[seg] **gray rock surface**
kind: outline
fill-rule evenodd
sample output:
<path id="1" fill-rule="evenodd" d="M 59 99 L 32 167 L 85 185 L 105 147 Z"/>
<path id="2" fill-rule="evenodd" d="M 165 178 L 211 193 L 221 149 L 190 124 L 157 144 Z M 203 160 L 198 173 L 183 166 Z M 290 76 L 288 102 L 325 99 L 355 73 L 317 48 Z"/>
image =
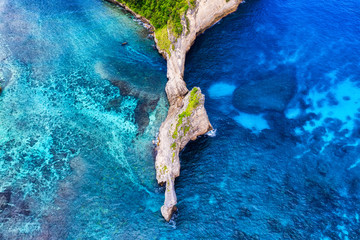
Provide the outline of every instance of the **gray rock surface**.
<path id="1" fill-rule="evenodd" d="M 190 140 L 194 140 L 199 136 L 204 134 L 212 129 L 204 105 L 205 97 L 199 88 L 195 88 L 189 92 L 183 79 L 186 54 L 191 47 L 195 40 L 197 35 L 201 33 L 225 16 L 235 11 L 242 0 L 197 0 L 195 9 L 189 9 L 186 16 L 189 21 L 189 29 L 184 28 L 181 36 L 177 38 L 173 37 L 170 30 L 168 30 L 169 37 L 174 47 L 170 49 L 170 55 L 164 51 L 158 51 L 167 58 L 167 73 L 168 81 L 165 89 L 170 105 L 167 118 L 162 124 L 159 131 L 156 161 L 155 164 L 157 175 L 157 180 L 160 185 L 166 183 L 165 200 L 161 210 L 163 216 L 168 222 L 176 208 L 177 200 L 174 185 L 175 178 L 180 175 L 180 166 L 179 153 Z M 185 17 L 182 20 L 183 26 L 186 26 Z M 194 101 L 198 103 L 194 105 Z M 196 99 L 194 100 L 194 94 Z M 180 116 L 185 115 L 185 117 Z"/>
<path id="2" fill-rule="evenodd" d="M 195 87 L 190 93 L 183 78 L 186 54 L 189 50 L 194 42 L 197 36 L 202 33 L 222 18 L 235 11 L 242 0 L 196 0 L 196 7 L 189 9 L 186 15 L 182 18 L 183 32 L 178 38 L 173 36 L 171 30 L 168 29 L 169 38 L 173 46 L 170 49 L 170 55 L 165 51 L 158 48 L 158 50 L 167 60 L 167 74 L 168 80 L 165 89 L 170 106 L 167 117 L 160 127 L 156 149 L 157 153 L 155 164 L 157 180 L 159 184 L 166 184 L 165 199 L 164 204 L 161 208 L 161 212 L 166 221 L 170 220 L 173 213 L 176 209 L 177 200 L 174 183 L 176 177 L 180 176 L 180 166 L 179 153 L 190 140 L 196 140 L 197 137 L 204 134 L 212 129 L 204 105 L 205 98 L 200 89 Z M 108 1 L 120 5 L 148 25 L 150 25 L 150 22 L 130 9 L 125 5 L 120 3 L 115 0 L 107 0 Z M 188 28 L 186 22 L 186 17 L 189 21 Z M 158 46 L 158 42 L 155 36 L 156 45 Z M 150 26 L 150 29 L 155 29 Z"/>
<path id="3" fill-rule="evenodd" d="M 180 166 L 179 153 L 186 145 L 190 140 L 194 140 L 199 136 L 204 134 L 212 129 L 204 105 L 205 96 L 201 92 L 200 88 L 195 88 L 184 97 L 180 99 L 170 107 L 167 118 L 162 124 L 159 131 L 157 153 L 155 165 L 158 183 L 162 184 L 166 183 L 165 198 L 164 204 L 161 209 L 162 214 L 168 222 L 171 218 L 172 214 L 176 209 L 177 200 L 174 185 L 175 178 L 180 175 Z"/>

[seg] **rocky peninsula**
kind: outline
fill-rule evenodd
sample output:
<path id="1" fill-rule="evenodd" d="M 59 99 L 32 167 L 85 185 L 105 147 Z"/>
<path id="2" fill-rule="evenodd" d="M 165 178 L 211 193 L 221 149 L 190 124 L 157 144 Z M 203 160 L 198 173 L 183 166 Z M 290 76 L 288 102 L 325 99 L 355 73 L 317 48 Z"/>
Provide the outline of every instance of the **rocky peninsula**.
<path id="1" fill-rule="evenodd" d="M 242 0 L 197 0 L 192 2 L 191 6 L 187 9 L 181 17 L 181 24 L 183 29 L 181 34 L 176 34 L 169 25 L 159 33 L 154 27 L 150 27 L 156 32 L 154 37 L 158 51 L 167 59 L 167 73 L 168 81 L 165 89 L 170 106 L 167 117 L 160 127 L 156 148 L 157 152 L 155 163 L 157 182 L 162 185 L 166 183 L 165 198 L 164 204 L 161 208 L 161 212 L 166 221 L 170 220 L 174 211 L 176 211 L 177 199 L 174 186 L 175 178 L 180 175 L 180 166 L 179 153 L 186 145 L 190 140 L 194 140 L 199 136 L 204 134 L 212 129 L 204 106 L 205 98 L 200 89 L 196 87 L 189 91 L 183 78 L 184 72 L 186 54 L 189 50 L 194 42 L 197 36 L 202 33 L 222 18 L 235 11 Z M 106 0 L 123 7 L 145 23 L 151 26 L 151 21 L 139 15 L 125 4 L 114 0 Z"/>

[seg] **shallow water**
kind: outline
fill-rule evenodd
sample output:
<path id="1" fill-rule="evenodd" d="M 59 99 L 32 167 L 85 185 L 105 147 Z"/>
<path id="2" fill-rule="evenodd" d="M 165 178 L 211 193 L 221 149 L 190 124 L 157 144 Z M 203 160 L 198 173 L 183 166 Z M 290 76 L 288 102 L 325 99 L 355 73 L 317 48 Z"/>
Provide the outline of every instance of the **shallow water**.
<path id="1" fill-rule="evenodd" d="M 0 83 L 5 88 L 0 98 L 0 239 L 237 239 L 360 239 L 359 218 L 360 177 L 359 100 L 360 12 L 357 1 L 249 1 L 241 5 L 238 11 L 220 22 L 198 38 L 187 58 L 185 77 L 189 87 L 200 86 L 206 95 L 206 107 L 211 121 L 216 131 L 213 137 L 205 136 L 188 145 L 181 154 L 182 172 L 176 183 L 179 211 L 169 225 L 164 221 L 159 210 L 163 201 L 163 190 L 156 185 L 152 140 L 166 114 L 167 106 L 164 88 L 166 80 L 166 64 L 152 47 L 153 43 L 142 26 L 118 8 L 97 0 L 74 1 L 70 2 L 17 0 L 0 2 Z"/>
<path id="2" fill-rule="evenodd" d="M 167 112 L 167 101 L 163 90 L 166 82 L 166 63 L 153 48 L 153 41 L 147 38 L 148 32 L 127 14 L 105 2 L 92 0 L 67 2 L 61 1 L 25 1 L 0 2 L 0 79 L 4 90 L 0 98 L 0 199 L 0 239 L 98 239 L 103 237 L 118 238 L 133 228 L 129 235 L 135 237 L 139 220 L 144 219 L 156 223 L 162 219 L 158 211 L 163 200 L 155 180 L 152 140 Z M 122 47 L 124 41 L 129 43 Z"/>

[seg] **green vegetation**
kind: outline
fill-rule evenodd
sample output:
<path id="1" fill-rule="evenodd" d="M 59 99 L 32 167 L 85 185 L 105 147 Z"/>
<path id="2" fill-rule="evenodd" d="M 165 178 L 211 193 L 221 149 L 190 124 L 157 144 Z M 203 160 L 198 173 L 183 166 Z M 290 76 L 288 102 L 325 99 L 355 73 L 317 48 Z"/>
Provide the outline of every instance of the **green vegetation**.
<path id="1" fill-rule="evenodd" d="M 186 23 L 187 33 L 187 35 L 190 31 L 190 22 L 187 16 L 185 16 Z"/>
<path id="2" fill-rule="evenodd" d="M 199 105 L 200 96 L 201 95 L 197 94 L 198 90 L 198 88 L 193 88 L 191 92 L 190 93 L 190 97 L 188 105 L 185 111 L 179 115 L 183 115 L 187 117 L 191 116 L 193 110 Z"/>
<path id="3" fill-rule="evenodd" d="M 166 51 L 169 55 L 170 56 L 170 50 L 171 43 L 168 37 L 168 32 L 166 27 L 163 27 L 163 28 L 156 30 L 155 33 L 156 38 L 158 41 L 158 47 L 161 49 Z"/>
<path id="4" fill-rule="evenodd" d="M 197 92 L 198 92 L 198 88 L 193 88 L 190 94 L 189 102 L 187 108 L 180 114 L 179 115 L 178 121 L 174 132 L 172 136 L 174 140 L 175 139 L 176 139 L 178 135 L 178 127 L 182 125 L 184 118 L 189 117 L 190 117 L 193 111 L 199 104 L 200 96 Z M 189 131 L 190 127 L 191 126 L 185 126 L 184 133 L 184 135 Z"/>
<path id="5" fill-rule="evenodd" d="M 175 156 L 175 152 L 173 152 L 172 157 L 172 163 L 174 163 Z"/>
<path id="6" fill-rule="evenodd" d="M 165 34 L 167 37 L 167 32 L 166 30 L 169 26 L 175 37 L 179 37 L 183 31 L 183 27 L 181 21 L 182 16 L 186 13 L 189 8 L 194 8 L 196 5 L 196 0 L 116 0 L 126 5 L 134 11 L 148 19 L 155 28 L 155 34 L 159 41 L 160 48 L 167 51 L 170 47 L 169 40 L 165 42 Z M 161 36 L 161 40 L 157 37 Z"/>
<path id="7" fill-rule="evenodd" d="M 160 175 L 164 175 L 169 171 L 167 166 L 165 165 L 161 167 L 160 165 L 160 171 L 159 169 Z"/>
<path id="8" fill-rule="evenodd" d="M 190 130 L 190 126 L 185 126 L 184 129 L 184 135 L 186 135 L 186 133 Z"/>

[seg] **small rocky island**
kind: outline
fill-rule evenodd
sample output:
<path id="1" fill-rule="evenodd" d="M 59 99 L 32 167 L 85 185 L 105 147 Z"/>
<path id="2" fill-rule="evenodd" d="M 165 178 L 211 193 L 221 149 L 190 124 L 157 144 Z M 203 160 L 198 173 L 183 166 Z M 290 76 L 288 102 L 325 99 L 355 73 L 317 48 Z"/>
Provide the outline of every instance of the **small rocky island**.
<path id="1" fill-rule="evenodd" d="M 197 36 L 202 33 L 222 18 L 235 11 L 242 0 L 192 0 L 188 1 L 178 0 L 186 4 L 179 13 L 178 20 L 170 21 L 163 27 L 159 28 L 154 27 L 152 23 L 152 19 L 149 20 L 137 12 L 130 2 L 119 0 L 107 0 L 113 3 L 118 4 L 150 26 L 155 33 L 154 37 L 158 51 L 167 59 L 167 73 L 168 81 L 165 89 L 170 106 L 167 117 L 160 127 L 156 149 L 157 153 L 155 164 L 157 180 L 159 184 L 166 184 L 165 197 L 164 205 L 161 208 L 161 212 L 166 221 L 170 220 L 174 211 L 176 210 L 177 199 L 174 186 L 175 178 L 180 175 L 180 166 L 179 153 L 186 145 L 190 140 L 194 140 L 199 136 L 204 134 L 212 129 L 208 116 L 204 107 L 205 97 L 201 92 L 200 88 L 196 87 L 189 91 L 183 78 L 186 54 L 189 50 L 194 42 Z"/>

